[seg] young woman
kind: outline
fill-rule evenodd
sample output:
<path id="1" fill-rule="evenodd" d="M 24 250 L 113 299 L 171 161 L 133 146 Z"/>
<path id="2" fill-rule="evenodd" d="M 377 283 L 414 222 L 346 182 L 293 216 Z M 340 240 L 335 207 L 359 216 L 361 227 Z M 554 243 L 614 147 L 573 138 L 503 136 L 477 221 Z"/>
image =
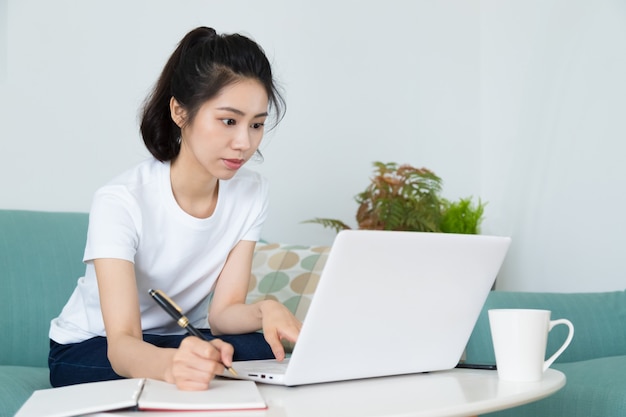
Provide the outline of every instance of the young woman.
<path id="1" fill-rule="evenodd" d="M 211 28 L 199 27 L 186 34 L 170 58 L 144 108 L 141 129 L 144 142 L 153 157 L 121 175 L 97 191 L 92 204 L 84 259 L 86 271 L 59 317 L 52 321 L 50 331 L 51 347 L 49 361 L 51 384 L 55 386 L 128 377 L 146 377 L 174 383 L 181 389 L 194 390 L 206 389 L 211 379 L 235 360 L 285 358 L 281 338 L 296 342 L 301 324 L 282 304 L 273 301 L 245 304 L 254 247 L 266 216 L 268 196 L 266 181 L 259 175 L 242 167 L 257 151 L 271 109 L 280 120 L 283 102 L 275 87 L 269 63 L 263 51 L 255 42 L 241 35 L 219 35 Z M 180 306 L 195 327 L 199 327 L 209 341 L 188 335 L 149 297 L 150 288 L 163 290 Z"/>

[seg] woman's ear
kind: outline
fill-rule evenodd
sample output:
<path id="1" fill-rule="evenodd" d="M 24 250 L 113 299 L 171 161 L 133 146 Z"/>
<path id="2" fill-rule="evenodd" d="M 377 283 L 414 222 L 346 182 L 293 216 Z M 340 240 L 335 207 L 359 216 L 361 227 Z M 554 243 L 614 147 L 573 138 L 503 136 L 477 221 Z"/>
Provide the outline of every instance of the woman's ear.
<path id="1" fill-rule="evenodd" d="M 182 128 L 185 122 L 186 118 L 186 111 L 174 97 L 172 96 L 170 100 L 170 111 L 171 117 L 175 124 L 180 128 Z"/>

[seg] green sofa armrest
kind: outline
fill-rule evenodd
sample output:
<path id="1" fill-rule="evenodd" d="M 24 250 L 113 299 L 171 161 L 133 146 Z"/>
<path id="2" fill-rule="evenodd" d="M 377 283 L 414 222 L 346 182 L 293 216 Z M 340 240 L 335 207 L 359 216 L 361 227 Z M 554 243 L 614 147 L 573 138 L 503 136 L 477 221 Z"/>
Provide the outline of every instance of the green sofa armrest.
<path id="1" fill-rule="evenodd" d="M 489 309 L 502 308 L 526 308 L 552 310 L 551 319 L 568 318 L 573 324 L 575 329 L 572 343 L 556 361 L 561 363 L 578 361 L 596 358 L 622 355 L 626 355 L 626 291 L 587 293 L 542 293 L 520 292 L 492 291 L 488 297 L 467 346 L 465 359 L 469 363 L 494 364 L 495 360 L 487 312 Z M 566 326 L 557 326 L 550 333 L 548 341 L 547 355 L 555 352 L 565 339 L 567 332 Z"/>

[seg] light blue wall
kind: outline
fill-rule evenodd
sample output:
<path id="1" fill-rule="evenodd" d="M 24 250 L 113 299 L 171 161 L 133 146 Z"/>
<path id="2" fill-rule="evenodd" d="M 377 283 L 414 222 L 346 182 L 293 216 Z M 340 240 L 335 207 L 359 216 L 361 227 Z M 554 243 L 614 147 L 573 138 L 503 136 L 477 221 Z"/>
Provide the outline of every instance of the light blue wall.
<path id="1" fill-rule="evenodd" d="M 191 27 L 211 25 L 221 32 L 245 32 L 264 45 L 287 97 L 288 111 L 283 123 L 264 140 L 265 163 L 259 168 L 272 182 L 272 211 L 265 228 L 266 239 L 294 243 L 331 243 L 334 234 L 318 226 L 299 223 L 313 217 L 337 217 L 354 224 L 355 195 L 366 187 L 373 160 L 405 162 L 430 168 L 444 178 L 444 196 L 451 198 L 474 195 L 488 201 L 483 233 L 512 235 L 513 243 L 498 283 L 504 289 L 576 291 L 626 288 L 626 268 L 620 260 L 626 248 L 626 220 L 621 214 L 626 198 L 626 169 L 621 162 L 625 153 L 626 69 L 626 3 L 616 0 L 544 0 L 296 1 L 136 1 L 4 0 L 6 19 L 0 18 L 6 34 L 6 77 L 0 77 L 0 153 L 0 207 L 88 211 L 93 191 L 113 176 L 147 156 L 138 133 L 137 110 L 177 42 Z"/>

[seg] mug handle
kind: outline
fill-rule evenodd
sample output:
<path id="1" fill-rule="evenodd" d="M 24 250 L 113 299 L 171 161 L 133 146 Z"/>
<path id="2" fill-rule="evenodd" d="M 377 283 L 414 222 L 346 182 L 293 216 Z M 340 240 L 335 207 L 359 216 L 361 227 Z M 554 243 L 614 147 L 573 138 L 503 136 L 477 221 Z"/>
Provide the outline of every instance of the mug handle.
<path id="1" fill-rule="evenodd" d="M 562 324 L 568 326 L 569 330 L 568 335 L 565 341 L 562 345 L 549 359 L 544 362 L 543 371 L 547 370 L 552 364 L 563 352 L 567 348 L 571 342 L 573 338 L 574 332 L 574 327 L 570 320 L 564 319 L 557 319 L 549 322 L 549 332 L 557 325 Z"/>

